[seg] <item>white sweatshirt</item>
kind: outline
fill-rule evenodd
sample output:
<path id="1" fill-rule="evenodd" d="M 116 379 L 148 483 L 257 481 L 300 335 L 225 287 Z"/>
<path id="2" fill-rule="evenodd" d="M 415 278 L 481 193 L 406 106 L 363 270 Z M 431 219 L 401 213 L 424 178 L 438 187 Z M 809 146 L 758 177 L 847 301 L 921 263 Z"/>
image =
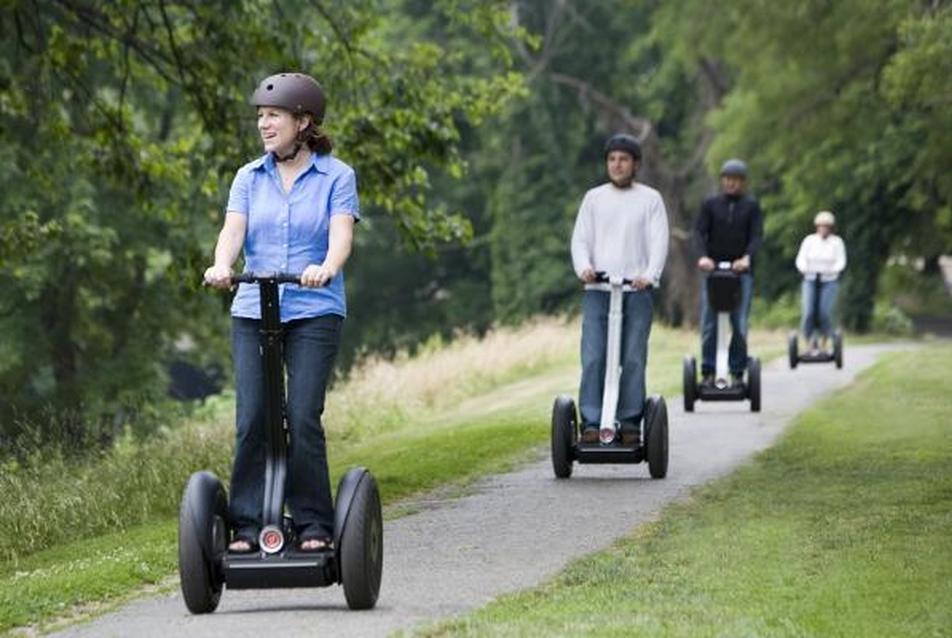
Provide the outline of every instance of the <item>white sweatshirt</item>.
<path id="1" fill-rule="evenodd" d="M 571 250 L 574 269 L 578 276 L 587 268 L 606 273 L 611 277 L 635 278 L 642 277 L 652 282 L 655 287 L 659 285 L 669 246 L 669 232 L 666 208 L 659 191 L 638 182 L 626 189 L 617 188 L 610 182 L 587 191 L 583 199 L 577 217 L 571 242 Z"/>
<path id="2" fill-rule="evenodd" d="M 821 277 L 821 281 L 835 281 L 846 266 L 847 260 L 845 245 L 839 236 L 831 234 L 824 238 L 817 233 L 805 237 L 802 242 L 796 260 L 796 267 L 803 274 L 805 279 L 813 279 L 818 273 Z"/>

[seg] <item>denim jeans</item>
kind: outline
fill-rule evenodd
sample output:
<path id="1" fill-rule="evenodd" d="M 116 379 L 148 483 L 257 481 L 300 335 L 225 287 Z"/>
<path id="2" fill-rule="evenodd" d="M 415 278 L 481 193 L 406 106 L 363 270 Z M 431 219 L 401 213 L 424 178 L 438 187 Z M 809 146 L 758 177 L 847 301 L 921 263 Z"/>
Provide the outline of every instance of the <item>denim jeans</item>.
<path id="1" fill-rule="evenodd" d="M 332 537 L 334 519 L 324 433 L 321 420 L 327 384 L 339 346 L 342 318 L 336 314 L 284 322 L 283 354 L 286 371 L 286 411 L 289 434 L 288 467 L 285 495 L 286 504 L 298 531 L 313 530 Z M 231 483 L 230 516 L 235 529 L 256 531 L 262 523 L 267 432 L 264 398 L 264 374 L 260 352 L 259 320 L 233 317 L 233 354 L 236 382 L 236 447 Z"/>
<path id="2" fill-rule="evenodd" d="M 651 327 L 653 302 L 650 290 L 623 293 L 623 316 L 621 354 L 622 372 L 620 382 L 616 417 L 616 421 L 634 421 L 640 419 L 645 399 L 645 373 L 647 354 L 647 345 Z M 601 417 L 605 375 L 610 292 L 586 290 L 582 302 L 583 316 L 581 347 L 582 373 L 579 400 L 582 426 L 599 426 Z"/>
<path id="3" fill-rule="evenodd" d="M 744 273 L 740 275 L 741 287 L 741 298 L 738 307 L 730 313 L 730 319 L 732 335 L 729 347 L 728 364 L 730 373 L 740 375 L 746 370 L 748 357 L 747 346 L 748 322 L 752 295 L 753 281 L 751 273 Z M 717 337 L 717 315 L 708 302 L 706 275 L 701 285 L 702 359 L 702 374 L 714 374 L 716 365 Z"/>
<path id="4" fill-rule="evenodd" d="M 819 326 L 814 320 L 814 307 L 817 282 L 813 279 L 802 281 L 802 309 L 801 332 L 808 341 L 817 333 L 826 339 L 832 335 L 832 319 L 838 291 L 838 281 L 820 282 L 819 317 Z"/>

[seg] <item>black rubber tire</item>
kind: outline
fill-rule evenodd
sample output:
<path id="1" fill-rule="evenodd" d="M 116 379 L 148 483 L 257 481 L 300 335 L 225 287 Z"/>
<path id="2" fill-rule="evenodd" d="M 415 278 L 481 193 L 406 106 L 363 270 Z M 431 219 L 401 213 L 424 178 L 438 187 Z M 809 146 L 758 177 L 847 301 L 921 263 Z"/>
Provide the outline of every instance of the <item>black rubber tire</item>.
<path id="1" fill-rule="evenodd" d="M 208 471 L 192 474 L 184 491 L 180 509 L 179 532 L 179 569 L 181 589 L 186 606 L 193 615 L 213 612 L 218 607 L 223 587 L 223 576 L 221 565 L 227 542 L 227 496 L 219 479 Z"/>
<path id="2" fill-rule="evenodd" d="M 748 397 L 750 401 L 750 408 L 752 412 L 761 412 L 761 364 L 759 358 L 755 357 L 750 357 L 748 364 Z"/>
<path id="3" fill-rule="evenodd" d="M 795 369 L 797 366 L 799 361 L 798 346 L 798 332 L 791 332 L 788 337 L 788 353 L 789 365 L 791 369 Z"/>
<path id="4" fill-rule="evenodd" d="M 668 466 L 669 449 L 668 442 L 668 419 L 666 403 L 662 396 L 652 396 L 646 401 L 645 416 L 645 452 L 650 474 L 653 479 L 662 479 L 666 477 Z"/>
<path id="5" fill-rule="evenodd" d="M 843 335 L 841 331 L 836 330 L 833 337 L 834 353 L 834 361 L 837 369 L 842 369 L 843 365 Z"/>
<path id="6" fill-rule="evenodd" d="M 339 555 L 342 584 L 348 607 L 353 610 L 364 610 L 373 608 L 377 601 L 382 577 L 383 561 L 383 535 L 381 503 L 378 489 L 375 479 L 369 472 L 365 472 L 354 493 L 340 540 Z"/>
<path id="7" fill-rule="evenodd" d="M 695 403 L 697 399 L 697 378 L 696 359 L 692 356 L 685 356 L 683 363 L 683 394 L 684 408 L 685 412 L 693 412 Z"/>
<path id="8" fill-rule="evenodd" d="M 577 439 L 577 422 L 574 401 L 568 396 L 562 395 L 557 397 L 553 405 L 551 424 L 551 456 L 554 475 L 559 479 L 566 479 L 571 476 L 573 467 L 573 452 Z"/>

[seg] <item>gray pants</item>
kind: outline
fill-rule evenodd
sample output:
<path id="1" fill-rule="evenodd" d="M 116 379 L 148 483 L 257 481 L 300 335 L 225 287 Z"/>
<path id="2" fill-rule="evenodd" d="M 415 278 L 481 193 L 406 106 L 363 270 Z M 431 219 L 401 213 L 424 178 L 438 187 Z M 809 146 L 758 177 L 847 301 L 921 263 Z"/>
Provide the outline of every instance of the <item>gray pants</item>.
<path id="1" fill-rule="evenodd" d="M 618 421 L 637 422 L 641 416 L 646 395 L 645 380 L 647 345 L 651 327 L 653 302 L 651 291 L 624 292 L 621 355 L 622 371 L 616 417 Z M 581 348 L 582 372 L 579 400 L 582 426 L 599 426 L 601 417 L 605 375 L 610 292 L 586 290 L 583 299 L 583 318 Z"/>

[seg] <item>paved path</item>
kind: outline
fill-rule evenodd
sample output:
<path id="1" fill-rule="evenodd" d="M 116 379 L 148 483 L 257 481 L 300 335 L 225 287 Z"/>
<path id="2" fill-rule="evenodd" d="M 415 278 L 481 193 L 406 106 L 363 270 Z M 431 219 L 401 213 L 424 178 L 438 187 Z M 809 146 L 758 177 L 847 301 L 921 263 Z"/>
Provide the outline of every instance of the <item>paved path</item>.
<path id="1" fill-rule="evenodd" d="M 575 466 L 573 479 L 556 482 L 547 457 L 512 473 L 486 478 L 467 497 L 436 504 L 416 514 L 385 523 L 385 567 L 381 598 L 375 611 L 348 612 L 341 589 L 301 590 L 226 591 L 216 614 L 198 617 L 188 615 L 178 594 L 132 602 L 118 611 L 63 631 L 62 636 L 229 636 L 377 636 L 478 607 L 502 593 L 532 586 L 555 573 L 572 559 L 604 547 L 658 513 L 668 503 L 688 493 L 689 489 L 725 474 L 770 444 L 795 415 L 830 390 L 850 384 L 856 373 L 870 365 L 886 346 L 848 347 L 845 369 L 838 371 L 831 365 L 809 365 L 790 371 L 780 359 L 765 369 L 763 376 L 763 413 L 750 414 L 747 403 L 698 403 L 695 414 L 684 414 L 680 400 L 670 400 L 671 454 L 668 479 L 657 481 L 649 479 L 646 465 L 608 466 Z"/>

